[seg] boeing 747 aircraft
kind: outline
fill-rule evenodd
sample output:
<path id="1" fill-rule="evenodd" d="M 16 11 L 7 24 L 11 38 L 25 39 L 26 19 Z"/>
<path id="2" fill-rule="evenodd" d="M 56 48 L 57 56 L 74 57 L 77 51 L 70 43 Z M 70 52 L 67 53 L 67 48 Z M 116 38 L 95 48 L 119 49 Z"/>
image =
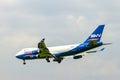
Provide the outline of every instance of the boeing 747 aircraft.
<path id="1" fill-rule="evenodd" d="M 50 62 L 50 58 L 53 58 L 53 61 L 60 63 L 61 63 L 62 60 L 68 56 L 73 56 L 73 59 L 78 59 L 83 57 L 83 53 L 82 55 L 83 51 L 85 53 L 94 53 L 98 51 L 96 51 L 92 51 L 90 50 L 98 47 L 99 47 L 103 45 L 107 45 L 111 43 L 104 43 L 101 41 L 100 41 L 103 31 L 105 25 L 99 25 L 93 32 L 82 44 L 68 45 L 61 46 L 51 47 L 47 47 L 45 43 L 45 39 L 43 38 L 38 44 L 38 48 L 27 48 L 23 49 L 16 54 L 16 58 L 21 59 L 23 60 L 23 64 L 26 64 L 25 60 L 43 59 L 44 59 L 48 62 Z M 99 51 L 103 51 L 105 49 L 103 48 L 99 50 Z"/>

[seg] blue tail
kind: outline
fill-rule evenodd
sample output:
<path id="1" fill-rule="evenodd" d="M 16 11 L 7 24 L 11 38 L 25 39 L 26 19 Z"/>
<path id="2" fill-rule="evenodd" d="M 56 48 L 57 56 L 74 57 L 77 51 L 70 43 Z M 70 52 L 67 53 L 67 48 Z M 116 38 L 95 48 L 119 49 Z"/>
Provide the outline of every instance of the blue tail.
<path id="1" fill-rule="evenodd" d="M 90 41 L 94 41 L 93 40 L 98 42 L 99 41 L 100 41 L 103 31 L 105 25 L 99 25 L 96 29 L 87 39 L 84 43 L 89 43 Z"/>

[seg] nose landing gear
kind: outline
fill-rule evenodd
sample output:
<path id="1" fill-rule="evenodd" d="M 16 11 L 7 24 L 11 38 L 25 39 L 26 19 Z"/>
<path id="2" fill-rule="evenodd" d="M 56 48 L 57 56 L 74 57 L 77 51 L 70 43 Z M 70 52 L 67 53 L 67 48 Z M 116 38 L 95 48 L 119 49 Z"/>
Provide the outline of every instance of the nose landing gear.
<path id="1" fill-rule="evenodd" d="M 26 65 L 26 63 L 24 59 L 23 61 L 23 65 Z"/>

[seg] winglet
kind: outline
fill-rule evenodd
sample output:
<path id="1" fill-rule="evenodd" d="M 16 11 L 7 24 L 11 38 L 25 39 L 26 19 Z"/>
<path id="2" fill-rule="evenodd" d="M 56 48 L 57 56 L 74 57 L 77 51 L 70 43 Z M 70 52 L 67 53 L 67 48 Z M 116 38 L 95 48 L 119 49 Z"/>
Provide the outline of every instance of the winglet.
<path id="1" fill-rule="evenodd" d="M 43 38 L 38 44 L 38 48 L 46 48 L 46 45 L 44 41 L 45 41 L 45 38 Z"/>
<path id="2" fill-rule="evenodd" d="M 40 41 L 43 42 L 45 41 L 45 38 L 44 38 Z"/>

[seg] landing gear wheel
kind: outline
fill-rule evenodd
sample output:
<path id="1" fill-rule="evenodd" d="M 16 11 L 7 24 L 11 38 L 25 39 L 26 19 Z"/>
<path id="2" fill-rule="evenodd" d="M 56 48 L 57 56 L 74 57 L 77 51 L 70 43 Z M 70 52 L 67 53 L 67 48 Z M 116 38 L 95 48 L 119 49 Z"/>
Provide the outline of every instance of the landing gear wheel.
<path id="1" fill-rule="evenodd" d="M 23 65 L 26 65 L 26 63 L 24 59 L 23 61 Z"/>
<path id="2" fill-rule="evenodd" d="M 61 62 L 63 59 L 64 58 L 59 58 L 58 61 L 58 63 L 62 63 Z"/>
<path id="3" fill-rule="evenodd" d="M 58 63 L 61 63 L 61 60 L 58 60 Z"/>
<path id="4" fill-rule="evenodd" d="M 26 65 L 25 61 L 24 63 L 23 61 L 23 65 Z"/>
<path id="5" fill-rule="evenodd" d="M 60 62 L 64 59 L 62 58 L 56 58 L 52 60 L 59 63 L 62 63 Z"/>
<path id="6" fill-rule="evenodd" d="M 46 61 L 49 62 L 50 62 L 49 58 L 46 58 Z"/>

